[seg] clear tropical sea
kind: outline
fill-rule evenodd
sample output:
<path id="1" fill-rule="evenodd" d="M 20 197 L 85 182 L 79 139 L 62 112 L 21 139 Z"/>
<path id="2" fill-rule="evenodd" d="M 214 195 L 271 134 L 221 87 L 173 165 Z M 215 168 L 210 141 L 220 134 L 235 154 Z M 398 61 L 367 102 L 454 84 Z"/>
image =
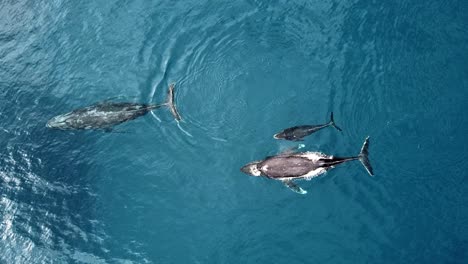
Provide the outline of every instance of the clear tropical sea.
<path id="1" fill-rule="evenodd" d="M 373 1 L 368 0 L 228 1 L 143 1 L 1 0 L 0 5 L 0 263 L 400 263 L 468 263 L 467 103 L 468 99 L 468 2 L 431 0 Z M 365 136 L 371 136 L 370 157 L 376 176 L 370 178 L 358 161 L 343 164 L 321 177 L 297 183 L 309 192 L 306 196 L 293 193 L 279 182 L 245 175 L 238 170 L 245 163 L 275 154 L 296 144 L 272 139 L 272 135 L 284 128 L 296 125 L 325 123 L 332 111 L 343 132 L 328 128 L 306 137 L 305 150 L 341 155 L 357 155 Z M 168 85 L 176 82 L 176 101 L 183 120 L 178 124 L 165 108 L 119 126 L 120 134 L 98 131 L 59 131 L 46 128 L 45 124 L 51 117 L 110 98 L 118 98 L 133 102 L 156 103 L 164 101 Z"/>

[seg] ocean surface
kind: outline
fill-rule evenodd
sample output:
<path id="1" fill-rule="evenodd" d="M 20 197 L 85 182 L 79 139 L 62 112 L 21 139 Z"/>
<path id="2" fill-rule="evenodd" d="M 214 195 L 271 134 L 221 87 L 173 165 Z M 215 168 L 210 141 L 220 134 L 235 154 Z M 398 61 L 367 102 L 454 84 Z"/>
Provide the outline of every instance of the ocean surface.
<path id="1" fill-rule="evenodd" d="M 399 263 L 468 263 L 468 157 L 467 153 L 468 51 L 468 2 L 431 0 L 373 1 L 368 0 L 228 1 L 143 1 L 1 0 L 0 5 L 0 263 Z M 376 177 L 369 177 L 359 162 L 346 163 L 315 179 L 296 182 L 309 193 L 300 195 L 290 191 L 277 181 L 245 175 L 238 169 L 245 164 L 280 152 L 298 144 L 272 139 L 273 134 L 293 125 L 326 123 L 332 110 L 343 133 L 328 127 L 306 138 L 304 150 L 344 156 L 357 154 L 366 136 L 370 136 L 370 158 Z M 145 103 L 164 102 L 169 84 L 175 82 L 175 99 L 183 120 L 177 123 L 166 109 L 159 109 L 141 118 L 119 125 L 114 133 L 99 131 L 60 131 L 46 128 L 45 123 L 53 116 L 108 99 Z"/>

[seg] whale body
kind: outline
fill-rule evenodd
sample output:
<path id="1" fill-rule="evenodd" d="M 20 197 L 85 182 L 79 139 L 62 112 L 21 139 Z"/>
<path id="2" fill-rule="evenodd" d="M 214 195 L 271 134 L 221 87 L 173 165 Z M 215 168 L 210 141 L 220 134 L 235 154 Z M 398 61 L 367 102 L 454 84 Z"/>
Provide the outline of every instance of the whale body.
<path id="1" fill-rule="evenodd" d="M 370 164 L 368 157 L 369 137 L 367 137 L 364 142 L 359 155 L 354 157 L 336 157 L 318 152 L 283 153 L 278 155 L 268 157 L 263 160 L 251 162 L 242 167 L 241 171 L 252 176 L 261 176 L 272 179 L 281 181 L 289 188 L 298 193 L 303 194 L 308 193 L 292 181 L 302 179 L 309 180 L 320 175 L 325 173 L 336 166 L 345 162 L 355 160 L 359 160 L 371 176 L 373 176 L 373 170 Z"/>
<path id="2" fill-rule="evenodd" d="M 125 102 L 112 102 L 106 101 L 82 108 L 74 110 L 68 113 L 56 116 L 52 118 L 47 122 L 46 127 L 55 129 L 66 130 L 77 130 L 100 129 L 108 131 L 112 129 L 115 126 L 128 121 L 145 115 L 155 109 L 165 106 L 168 106 L 176 121 L 181 119 L 174 103 L 174 84 L 170 85 L 166 103 L 160 104 L 145 104 Z"/>
<path id="3" fill-rule="evenodd" d="M 296 126 L 285 129 L 282 131 L 274 135 L 273 138 L 277 139 L 281 139 L 293 141 L 302 141 L 304 137 L 305 137 L 320 130 L 329 126 L 333 126 L 335 128 L 339 131 L 343 131 L 335 124 L 333 116 L 333 112 L 331 112 L 331 117 L 329 122 L 325 124 L 319 125 L 308 125 Z"/>

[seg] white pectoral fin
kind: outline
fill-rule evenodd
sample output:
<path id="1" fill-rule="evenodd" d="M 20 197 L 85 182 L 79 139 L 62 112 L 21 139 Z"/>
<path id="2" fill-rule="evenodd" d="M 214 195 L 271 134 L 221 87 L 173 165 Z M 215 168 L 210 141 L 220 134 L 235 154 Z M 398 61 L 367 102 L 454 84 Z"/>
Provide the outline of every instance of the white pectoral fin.
<path id="1" fill-rule="evenodd" d="M 307 191 L 303 189 L 292 181 L 293 180 L 283 180 L 284 185 L 294 192 L 301 194 L 306 194 L 307 192 Z"/>
<path id="2" fill-rule="evenodd" d="M 298 144 L 297 146 L 291 147 L 286 149 L 279 153 L 279 155 L 288 155 L 296 153 L 301 149 L 305 147 L 305 144 Z"/>

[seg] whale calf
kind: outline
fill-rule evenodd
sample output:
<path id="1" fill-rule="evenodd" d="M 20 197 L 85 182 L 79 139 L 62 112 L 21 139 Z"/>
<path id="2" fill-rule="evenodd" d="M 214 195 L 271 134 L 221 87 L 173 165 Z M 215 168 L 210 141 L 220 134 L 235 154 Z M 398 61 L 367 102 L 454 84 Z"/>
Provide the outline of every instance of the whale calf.
<path id="1" fill-rule="evenodd" d="M 155 109 L 165 106 L 169 107 L 172 114 L 177 121 L 181 119 L 174 102 L 174 84 L 171 84 L 169 88 L 166 102 L 162 104 L 144 104 L 124 102 L 111 102 L 107 101 L 99 103 L 86 107 L 75 110 L 71 112 L 53 117 L 47 122 L 46 127 L 54 129 L 67 130 L 77 130 L 100 129 L 107 131 L 111 131 L 113 127 L 124 122 L 135 119 L 144 115 Z"/>
<path id="2" fill-rule="evenodd" d="M 354 157 L 336 157 L 318 152 L 309 152 L 283 153 L 273 156 L 268 157 L 263 160 L 251 162 L 242 167 L 241 171 L 252 176 L 261 176 L 276 180 L 282 181 L 288 188 L 297 193 L 303 194 L 308 193 L 292 181 L 302 179 L 309 180 L 322 174 L 335 167 L 335 166 L 348 161 L 359 160 L 372 177 L 374 174 L 368 158 L 369 137 L 367 137 L 362 146 L 360 153 Z"/>
<path id="3" fill-rule="evenodd" d="M 329 126 L 333 126 L 335 128 L 340 131 L 343 131 L 335 124 L 333 116 L 333 112 L 331 112 L 331 116 L 330 120 L 331 121 L 326 124 L 318 125 L 310 125 L 296 126 L 285 129 L 282 131 L 274 135 L 273 138 L 277 139 L 281 139 L 293 141 L 302 141 L 304 137 L 305 137 L 311 134 Z"/>

